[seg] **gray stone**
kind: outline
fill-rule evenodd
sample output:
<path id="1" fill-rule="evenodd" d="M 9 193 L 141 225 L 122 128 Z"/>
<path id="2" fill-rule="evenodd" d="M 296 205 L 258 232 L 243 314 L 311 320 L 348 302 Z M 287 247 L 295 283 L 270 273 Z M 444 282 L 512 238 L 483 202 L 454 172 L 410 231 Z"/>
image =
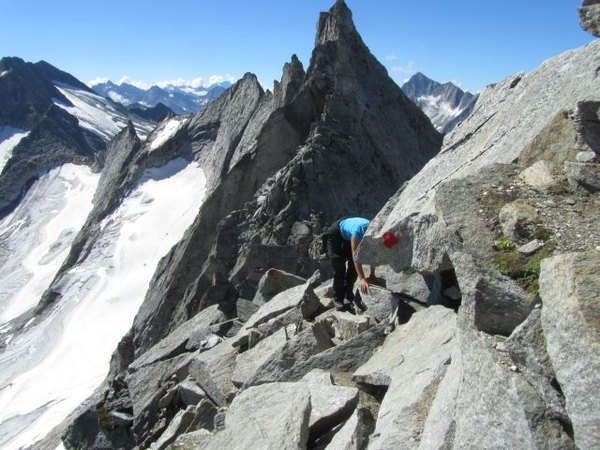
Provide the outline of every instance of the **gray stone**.
<path id="1" fill-rule="evenodd" d="M 591 192 L 596 192 L 600 191 L 600 163 L 583 163 L 568 161 L 564 164 L 564 169 L 570 184 L 578 188 L 584 189 Z"/>
<path id="2" fill-rule="evenodd" d="M 499 213 L 499 218 L 503 233 L 508 239 L 514 242 L 519 242 L 529 237 L 529 233 L 528 228 L 532 225 L 537 222 L 537 213 L 536 209 L 524 200 L 519 199 L 503 206 Z"/>
<path id="3" fill-rule="evenodd" d="M 284 346 L 287 341 L 286 331 L 283 327 L 276 332 L 262 340 L 255 346 L 248 350 L 239 354 L 237 358 L 234 372 L 232 376 L 232 382 L 237 386 L 243 385 L 256 371 L 264 363 Z"/>
<path id="4" fill-rule="evenodd" d="M 393 293 L 386 289 L 381 288 L 372 284 L 368 293 L 364 294 L 356 292 L 361 300 L 361 304 L 364 305 L 365 310 L 360 313 L 372 317 L 377 323 L 387 319 L 397 307 L 401 300 L 399 295 Z M 358 309 L 360 312 L 360 305 Z"/>
<path id="5" fill-rule="evenodd" d="M 116 411 L 111 411 L 108 415 L 110 420 L 118 427 L 130 427 L 133 423 L 133 415 L 125 413 Z"/>
<path id="6" fill-rule="evenodd" d="M 332 372 L 352 372 L 367 361 L 375 352 L 385 339 L 387 324 L 383 323 L 370 328 L 364 332 L 331 348 L 322 351 L 311 356 L 305 360 L 301 360 L 282 374 L 285 380 L 296 380 L 315 368 L 326 370 Z"/>
<path id="7" fill-rule="evenodd" d="M 574 120 L 576 125 L 576 129 L 578 134 L 577 139 L 578 148 L 582 150 L 588 150 L 593 152 L 597 155 L 600 154 L 600 101 L 585 99 L 577 102 L 574 113 Z"/>
<path id="8" fill-rule="evenodd" d="M 260 280 L 258 285 L 257 292 L 254 298 L 253 302 L 260 305 L 272 299 L 275 295 L 293 287 L 306 283 L 306 280 L 293 274 L 273 268 L 267 270 Z"/>
<path id="9" fill-rule="evenodd" d="M 498 169 L 498 163 L 509 164 L 518 159 L 525 146 L 539 136 L 556 117 L 557 111 L 570 111 L 580 99 L 600 100 L 600 90 L 596 80 L 595 56 L 600 52 L 600 41 L 595 41 L 584 47 L 558 55 L 528 74 L 517 74 L 487 88 L 480 94 L 476 111 L 445 137 L 442 151 L 434 158 L 396 194 L 372 221 L 359 249 L 359 259 L 366 264 L 387 265 L 397 272 L 405 271 L 435 274 L 446 268 L 454 269 L 464 299 L 476 298 L 471 295 L 478 282 L 468 281 L 486 279 L 485 286 L 496 286 L 504 291 L 508 281 L 494 276 L 494 281 L 489 280 L 493 255 L 483 253 L 491 247 L 494 237 L 481 219 L 480 208 L 475 200 L 481 193 L 483 179 L 479 178 L 484 167 Z M 502 333 L 508 335 L 529 313 L 524 296 L 520 298 L 511 296 L 510 304 L 519 310 L 514 319 L 501 321 L 502 315 L 516 310 L 505 308 L 491 324 L 503 328 Z M 394 233 L 399 239 L 397 246 L 387 250 L 381 243 L 384 232 Z M 494 176 L 491 169 L 484 175 L 492 182 L 500 176 Z M 515 179 L 514 175 L 507 174 L 507 187 Z M 449 190 L 461 187 L 455 195 L 450 195 Z M 448 200 L 439 200 L 441 192 Z M 494 300 L 491 296 L 487 299 L 490 306 Z M 469 190 L 469 184 L 479 189 Z"/>
<path id="10" fill-rule="evenodd" d="M 600 254 L 594 251 L 561 255 L 543 260 L 540 277 L 540 293 L 543 303 L 541 318 L 548 353 L 566 402 L 566 409 L 573 426 L 575 442 L 580 449 L 597 449 L 600 444 L 600 363 L 598 356 L 600 352 L 600 327 L 598 319 L 600 315 L 600 276 L 598 270 L 600 266 Z"/>
<path id="11" fill-rule="evenodd" d="M 595 36 L 600 38 L 600 2 L 597 0 L 583 0 L 582 5 L 579 9 L 579 16 L 581 27 Z"/>
<path id="12" fill-rule="evenodd" d="M 458 326 L 455 337 L 451 342 L 451 357 L 445 370 L 440 370 L 423 392 L 419 401 L 410 408 L 406 407 L 407 418 L 397 419 L 400 430 L 400 437 L 392 433 L 381 444 L 396 442 L 403 435 L 409 443 L 405 448 L 435 449 L 442 448 L 556 448 L 575 449 L 559 421 L 549 419 L 546 404 L 540 400 L 538 393 L 517 373 L 511 370 L 511 362 L 504 353 L 496 348 L 496 340 L 470 326 L 464 326 L 464 313 L 459 312 Z M 416 383 L 409 379 L 402 379 L 399 386 L 411 390 L 405 385 Z M 426 370 L 416 378 L 432 371 Z M 382 408 L 388 400 L 389 391 Z"/>
<path id="13" fill-rule="evenodd" d="M 289 449 L 302 448 L 306 445 L 311 406 L 310 399 L 310 390 L 301 384 L 274 383 L 250 388 L 237 396 L 231 405 L 226 417 L 225 430 L 230 430 L 229 434 L 235 436 L 248 444 L 237 448 L 272 448 Z"/>
<path id="14" fill-rule="evenodd" d="M 274 297 L 267 303 L 260 307 L 258 311 L 250 317 L 242 329 L 248 329 L 259 325 L 264 322 L 293 308 L 297 308 L 301 309 L 304 318 L 310 317 L 318 308 L 320 304 L 318 297 L 314 294 L 314 290 L 306 284 L 304 284 L 285 290 Z"/>
<path id="15" fill-rule="evenodd" d="M 238 351 L 236 348 L 232 347 L 229 341 L 225 341 L 207 351 L 195 354 L 190 360 L 189 369 L 189 374 L 215 404 L 220 406 L 224 406 L 230 396 L 236 392 L 236 390 L 232 382 L 232 377 Z"/>
<path id="16" fill-rule="evenodd" d="M 352 314 L 348 312 L 337 311 L 328 317 L 333 317 L 332 326 L 335 331 L 335 338 L 344 341 L 348 340 L 362 333 L 372 326 L 369 317 L 365 316 Z"/>
<path id="17" fill-rule="evenodd" d="M 233 401 L 227 412 L 224 429 L 212 434 L 201 432 L 192 433 L 180 437 L 176 444 L 175 448 L 201 448 L 207 450 L 221 450 L 226 448 L 239 449 L 270 449 L 293 450 L 307 447 L 310 412 L 311 408 L 310 393 L 307 385 L 302 383 L 270 383 L 260 386 L 252 387 L 240 393 Z"/>
<path id="18" fill-rule="evenodd" d="M 544 160 L 540 160 L 524 170 L 519 175 L 519 179 L 530 186 L 541 189 L 546 189 L 555 184 L 556 180 L 548 163 Z"/>
<path id="19" fill-rule="evenodd" d="M 567 108 L 561 110 L 552 117 L 533 138 L 528 141 L 518 156 L 518 163 L 520 167 L 525 168 L 531 167 L 539 161 L 545 161 L 546 166 L 554 177 L 562 177 L 564 162 L 575 159 L 578 151 L 576 143 L 580 134 L 577 130 L 577 126 L 573 118 L 572 105 Z"/>
<path id="20" fill-rule="evenodd" d="M 225 316 L 221 310 L 216 305 L 202 311 L 191 319 L 183 324 L 175 330 L 166 338 L 162 340 L 155 346 L 138 358 L 130 365 L 130 370 L 136 370 L 146 365 L 178 355 L 185 352 L 188 341 L 200 328 L 206 330 L 206 335 L 210 333 L 210 326 L 216 324 L 225 320 Z"/>
<path id="21" fill-rule="evenodd" d="M 571 422 L 566 412 L 564 398 L 552 383 L 556 378 L 546 347 L 546 342 L 541 321 L 541 308 L 535 308 L 530 315 L 511 335 L 505 342 L 509 354 L 517 369 L 537 391 L 539 395 L 548 406 L 551 416 L 559 419 L 565 423 Z"/>
<path id="22" fill-rule="evenodd" d="M 311 399 L 311 410 L 309 422 L 310 432 L 310 439 L 312 442 L 329 430 L 348 419 L 352 413 L 358 402 L 358 389 L 354 387 L 335 386 L 332 382 L 330 373 L 320 369 L 315 369 L 305 375 L 300 382 L 305 382 L 309 387 Z"/>
<path id="23" fill-rule="evenodd" d="M 279 320 L 283 326 L 291 322 L 283 317 L 291 312 L 291 319 L 300 318 L 305 319 L 311 316 L 320 308 L 321 304 L 312 287 L 306 283 L 286 290 L 276 295 L 268 302 L 262 305 L 248 320 L 243 326 L 236 336 L 234 345 L 238 346 L 243 345 L 247 345 L 250 332 L 253 328 L 259 327 L 273 321 Z M 267 329 L 266 334 L 271 334 Z"/>
<path id="24" fill-rule="evenodd" d="M 170 389 L 161 397 L 160 398 L 158 402 L 158 407 L 161 408 L 165 408 L 171 405 L 174 401 L 178 393 L 178 389 L 174 387 Z"/>
<path id="25" fill-rule="evenodd" d="M 179 436 L 173 443 L 171 448 L 174 450 L 195 448 L 195 446 L 207 441 L 211 439 L 212 435 L 210 431 L 206 429 L 198 429 L 198 430 L 186 433 Z"/>
<path id="26" fill-rule="evenodd" d="M 163 450 L 176 440 L 176 438 L 187 430 L 194 418 L 193 407 L 188 409 L 179 411 L 170 422 L 169 425 L 162 435 L 149 447 L 153 450 Z"/>
<path id="27" fill-rule="evenodd" d="M 144 365 L 134 372 L 129 374 L 125 377 L 134 413 L 134 432 L 138 441 L 142 442 L 151 437 L 153 433 L 162 431 L 162 426 L 156 422 L 162 404 L 173 399 L 169 393 L 177 383 L 183 381 L 187 376 L 187 367 L 189 363 L 189 355 L 183 355 L 169 360 L 159 361 L 148 365 Z"/>
<path id="28" fill-rule="evenodd" d="M 328 445 L 326 446 L 326 450 L 360 450 L 366 448 L 368 444 L 369 437 L 372 431 L 372 426 L 374 426 L 374 420 L 372 414 L 368 408 L 364 407 L 358 407 L 344 424 L 335 434 Z"/>
<path id="29" fill-rule="evenodd" d="M 415 313 L 408 323 L 395 329 L 387 338 L 380 350 L 374 354 L 372 358 L 354 372 L 353 379 L 359 382 L 379 386 L 387 386 L 388 390 L 380 408 L 376 428 L 368 447 L 375 449 L 390 448 L 396 446 L 407 448 L 416 448 L 415 439 L 422 430 L 424 419 L 429 408 L 440 378 L 446 372 L 456 340 L 456 314 L 451 310 L 441 306 L 432 306 L 426 310 Z"/>
<path id="30" fill-rule="evenodd" d="M 535 239 L 518 248 L 517 251 L 522 254 L 528 256 L 533 254 L 540 249 L 545 245 L 541 240 Z"/>
<path id="31" fill-rule="evenodd" d="M 415 272 L 396 272 L 388 266 L 385 266 L 385 270 L 386 288 L 390 291 L 394 293 L 403 295 L 409 298 L 414 299 L 425 304 L 427 303 L 430 294 L 430 290 L 421 273 Z"/>
<path id="32" fill-rule="evenodd" d="M 594 162 L 598 159 L 598 155 L 594 152 L 590 150 L 591 151 L 584 151 L 577 153 L 576 160 L 576 162 L 583 163 L 589 163 Z"/>
<path id="33" fill-rule="evenodd" d="M 295 373 L 295 368 L 312 356 L 332 347 L 333 347 L 331 327 L 323 322 L 318 322 L 309 328 L 300 332 L 285 343 L 283 347 L 278 351 L 271 355 L 269 359 L 259 367 L 251 377 L 247 381 L 245 386 L 251 386 L 268 382 L 285 381 L 295 381 L 305 374 L 303 373 L 299 374 Z"/>
<path id="34" fill-rule="evenodd" d="M 288 245 L 305 245 L 309 243 L 312 239 L 312 232 L 311 227 L 306 224 L 298 221 L 293 223 L 290 231 L 290 235 L 288 238 Z"/>
<path id="35" fill-rule="evenodd" d="M 204 398 L 197 404 L 194 410 L 194 417 L 193 421 L 189 427 L 189 430 L 193 431 L 201 429 L 212 431 L 215 427 L 215 417 L 218 411 L 216 407 L 213 402 L 206 398 Z"/>
<path id="36" fill-rule="evenodd" d="M 539 395 L 525 382 L 520 374 L 511 371 L 511 361 L 504 359 L 504 354 L 494 348 L 494 340 L 483 334 L 467 330 L 461 330 L 459 354 L 453 355 L 452 363 L 457 362 L 458 368 L 463 377 L 458 389 L 456 404 L 457 410 L 456 415 L 457 419 L 454 431 L 454 445 L 458 448 L 472 446 L 476 448 L 491 448 L 497 446 L 501 448 L 573 448 L 560 422 L 547 418 L 547 405 L 540 401 Z M 480 433 L 483 428 L 487 433 Z"/>
<path id="37" fill-rule="evenodd" d="M 202 399 L 206 397 L 206 393 L 201 389 L 193 379 L 188 377 L 186 380 L 179 384 L 178 388 L 179 396 L 182 402 L 186 407 L 191 405 L 196 406 Z"/>

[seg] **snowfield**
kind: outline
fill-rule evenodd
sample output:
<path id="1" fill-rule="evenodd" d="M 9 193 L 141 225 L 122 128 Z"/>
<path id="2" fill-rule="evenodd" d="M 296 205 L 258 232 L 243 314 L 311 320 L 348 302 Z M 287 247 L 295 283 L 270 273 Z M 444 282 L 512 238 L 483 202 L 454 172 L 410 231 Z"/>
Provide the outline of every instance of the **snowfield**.
<path id="1" fill-rule="evenodd" d="M 73 106 L 64 104 L 54 99 L 54 103 L 78 119 L 81 127 L 90 131 L 99 136 L 107 142 L 119 132 L 127 125 L 129 118 L 124 114 L 116 110 L 106 99 L 99 95 L 95 94 L 60 83 L 56 83 L 56 87 L 69 101 Z M 133 124 L 140 139 L 144 140 L 152 130 L 154 128 L 153 124 L 141 121 L 134 121 Z"/>
<path id="2" fill-rule="evenodd" d="M 98 387 L 107 374 L 111 355 L 120 340 L 129 329 L 143 299 L 158 262 L 181 238 L 196 216 L 205 194 L 205 176 L 200 166 L 177 158 L 161 168 L 148 170 L 139 182 L 138 188 L 101 225 L 102 233 L 87 256 L 68 272 L 59 283 L 60 296 L 49 315 L 30 324 L 25 332 L 13 336 L 7 319 L 34 305 L 38 296 L 49 284 L 64 258 L 76 231 L 75 214 L 86 215 L 98 180 L 94 175 L 65 166 L 47 175 L 14 214 L 2 221 L 2 257 L 0 261 L 0 292 L 4 293 L 2 316 L 0 323 L 0 339 L 8 345 L 0 356 L 0 449 L 11 450 L 29 446 L 45 436 Z M 48 206 L 46 193 L 53 193 L 55 200 Z"/>

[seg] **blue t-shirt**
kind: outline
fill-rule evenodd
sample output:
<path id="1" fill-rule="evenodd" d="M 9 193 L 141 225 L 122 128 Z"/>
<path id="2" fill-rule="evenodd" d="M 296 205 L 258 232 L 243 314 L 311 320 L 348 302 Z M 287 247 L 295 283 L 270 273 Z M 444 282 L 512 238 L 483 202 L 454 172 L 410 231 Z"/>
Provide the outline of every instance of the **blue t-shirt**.
<path id="1" fill-rule="evenodd" d="M 348 240 L 353 236 L 359 241 L 361 241 L 365 233 L 370 221 L 364 218 L 358 217 L 343 219 L 339 224 L 339 228 L 343 239 Z"/>

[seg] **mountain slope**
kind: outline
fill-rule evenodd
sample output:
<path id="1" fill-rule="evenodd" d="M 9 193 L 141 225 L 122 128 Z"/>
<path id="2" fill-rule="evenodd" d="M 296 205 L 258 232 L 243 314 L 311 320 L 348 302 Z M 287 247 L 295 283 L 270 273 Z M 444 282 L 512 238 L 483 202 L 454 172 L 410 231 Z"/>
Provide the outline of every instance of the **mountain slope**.
<path id="1" fill-rule="evenodd" d="M 441 138 L 424 115 L 401 91 L 363 43 L 354 26 L 350 12 L 343 1 L 338 1 L 329 13 L 320 17 L 317 44 L 307 73 L 295 56 L 284 67 L 284 74 L 272 93 L 263 91 L 255 76 L 248 74 L 194 117 L 168 120 L 161 123 L 146 142 L 137 142 L 131 126 L 110 143 L 106 166 L 101 175 L 93 207 L 66 260 L 35 312 L 41 318 L 52 316 L 57 307 L 69 298 L 73 278 L 104 240 L 105 221 L 114 216 L 125 198 L 135 191 L 145 170 L 161 166 L 179 158 L 199 162 L 207 176 L 207 192 L 197 216 L 182 238 L 159 263 L 132 326 L 113 355 L 110 378 L 123 376 L 127 366 L 185 321 L 215 305 L 229 318 L 243 301 L 247 302 L 257 287 L 257 273 L 274 264 L 281 264 L 298 274 L 312 273 L 319 265 L 308 250 L 306 240 L 296 236 L 296 225 L 311 218 L 311 210 L 322 211 L 319 223 L 314 223 L 314 240 L 321 227 L 339 215 L 357 211 L 374 215 L 398 186 L 415 174 L 440 148 Z M 97 430 L 99 439 L 113 440 L 116 446 L 131 446 L 130 438 L 147 443 L 156 437 L 156 417 L 153 413 L 133 424 L 134 436 Z M 95 428 L 86 425 L 85 438 L 95 440 Z"/>
<path id="2" fill-rule="evenodd" d="M 10 154 L 0 175 L 0 217 L 4 217 L 14 209 L 31 184 L 44 173 L 66 163 L 83 164 L 100 168 L 103 162 L 103 154 L 108 141 L 132 120 L 142 136 L 147 135 L 154 125 L 150 122 L 129 116 L 127 112 L 119 110 L 105 99 L 92 91 L 73 77 L 44 62 L 32 64 L 17 58 L 3 58 L 0 62 L 0 129 L 6 132 L 10 130 L 27 134 L 4 154 Z"/>
<path id="3" fill-rule="evenodd" d="M 187 319 L 200 308 L 224 301 L 217 292 L 213 299 L 206 292 L 215 277 L 231 280 L 226 283 L 251 292 L 256 288 L 252 266 L 262 266 L 278 262 L 278 267 L 306 276 L 317 268 L 304 244 L 297 245 L 292 231 L 296 222 L 308 220 L 313 212 L 321 214 L 321 225 L 329 223 L 339 215 L 358 214 L 373 215 L 396 189 L 434 155 L 441 144 L 441 136 L 432 128 L 424 114 L 397 88 L 382 66 L 370 53 L 355 30 L 350 12 L 344 2 L 337 2 L 330 13 L 322 16 L 310 65 L 303 82 L 299 83 L 302 74 L 295 59 L 284 68 L 284 82 L 274 91 L 274 100 L 290 101 L 280 105 L 270 102 L 253 112 L 242 113 L 248 106 L 238 101 L 229 103 L 237 112 L 221 125 L 218 133 L 226 133 L 227 139 L 241 144 L 225 153 L 221 150 L 222 134 L 217 134 L 212 152 L 218 159 L 206 160 L 219 168 L 207 171 L 222 176 L 216 189 L 208 195 L 195 224 L 173 252 L 179 260 L 176 265 L 159 269 L 155 288 L 150 289 L 146 300 L 148 307 L 142 308 L 136 319 L 134 330 L 138 354 L 157 342 L 166 330 Z M 206 125 L 219 122 L 207 112 L 191 120 L 190 129 L 199 137 L 206 134 Z M 234 117 L 244 117 L 240 113 L 253 115 L 248 125 L 236 124 Z M 233 124 L 245 131 L 239 139 L 231 134 Z M 182 269 L 190 265 L 200 265 L 198 272 Z"/>
<path id="4" fill-rule="evenodd" d="M 416 73 L 407 82 L 402 85 L 403 92 L 421 108 L 430 119 L 438 131 L 445 134 L 451 131 L 455 126 L 466 118 L 472 111 L 479 96 L 468 92 L 464 92 L 452 83 L 448 82 L 443 84 L 437 82 L 430 79 L 421 73 Z"/>
<path id="5" fill-rule="evenodd" d="M 293 55 L 272 93 L 264 91 L 253 74 L 248 74 L 194 116 L 166 117 L 143 141 L 130 122 L 110 141 L 87 218 L 37 307 L 0 327 L 4 349 L 0 357 L 0 436 L 10 450 L 48 436 L 31 447 L 55 450 L 61 437 L 66 448 L 257 448 L 422 448 L 595 448 L 598 401 L 597 329 L 586 317 L 597 317 L 598 215 L 598 133 L 600 96 L 597 80 L 598 42 L 551 59 L 531 74 L 517 74 L 485 90 L 474 113 L 443 139 L 422 111 L 396 86 L 360 38 L 344 0 L 319 16 L 315 46 L 307 71 Z M 357 315 L 332 310 L 328 266 L 319 253 L 322 228 L 340 216 L 356 214 L 375 217 L 357 255 L 362 263 L 378 265 L 371 291 L 356 303 Z M 33 251 L 41 265 L 67 246 L 68 226 L 54 249 Z M 59 424 L 70 408 L 86 395 L 91 396 Z M 582 243 L 585 253 L 562 255 Z M 82 370 L 69 358 L 88 358 Z M 4 229 L 18 233 L 19 220 Z M 520 251 L 523 243 L 537 248 Z"/>

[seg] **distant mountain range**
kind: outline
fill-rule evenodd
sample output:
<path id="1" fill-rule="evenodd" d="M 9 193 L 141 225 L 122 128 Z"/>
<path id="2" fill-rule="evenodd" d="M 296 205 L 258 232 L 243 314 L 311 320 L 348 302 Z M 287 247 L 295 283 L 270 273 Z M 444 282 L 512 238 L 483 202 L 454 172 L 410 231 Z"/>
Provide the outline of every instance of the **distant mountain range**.
<path id="1" fill-rule="evenodd" d="M 224 82 L 211 85 L 207 87 L 198 87 L 169 85 L 162 87 L 155 85 L 146 90 L 127 83 L 116 84 L 110 81 L 101 83 L 92 85 L 91 88 L 97 93 L 116 102 L 121 104 L 134 113 L 139 113 L 160 105 L 169 109 L 178 115 L 193 114 L 200 110 L 206 103 L 219 97 L 232 83 Z"/>
<path id="2" fill-rule="evenodd" d="M 224 82 L 204 87 L 181 86 L 171 85 L 160 87 L 156 85 L 145 90 L 127 83 L 116 84 L 110 81 L 101 83 L 92 85 L 92 89 L 99 94 L 121 105 L 134 114 L 149 120 L 157 121 L 166 116 L 169 111 L 179 115 L 192 114 L 197 112 L 210 101 L 219 97 L 232 83 Z M 412 76 L 401 88 L 406 95 L 417 104 L 429 118 L 437 130 L 445 134 L 450 131 L 470 114 L 479 96 L 463 91 L 453 83 L 449 82 L 443 84 L 433 80 L 419 72 Z"/>
<path id="3" fill-rule="evenodd" d="M 404 93 L 415 102 L 430 119 L 437 130 L 445 134 L 452 130 L 455 126 L 466 118 L 471 113 L 479 95 L 463 91 L 451 82 L 447 82 L 442 84 L 432 80 L 419 72 L 414 75 L 405 83 L 401 87 Z"/>

